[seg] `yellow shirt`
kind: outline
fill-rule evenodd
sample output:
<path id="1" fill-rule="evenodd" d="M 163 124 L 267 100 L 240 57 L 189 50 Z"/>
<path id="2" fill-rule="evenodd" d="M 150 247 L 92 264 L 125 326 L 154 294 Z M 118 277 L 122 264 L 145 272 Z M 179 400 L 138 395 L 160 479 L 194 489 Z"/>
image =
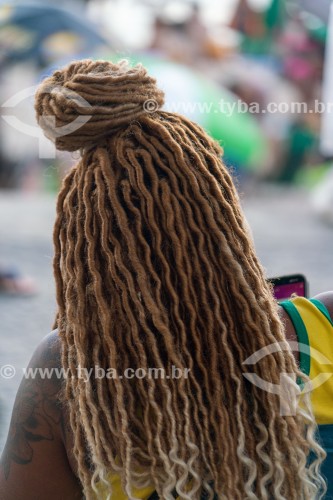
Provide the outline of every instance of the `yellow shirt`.
<path id="1" fill-rule="evenodd" d="M 317 300 L 309 300 L 299 297 L 280 304 L 289 315 L 294 325 L 297 334 L 300 350 L 300 369 L 309 376 L 314 387 L 311 397 L 314 415 L 318 424 L 318 437 L 322 446 L 328 454 L 321 468 L 321 475 L 326 478 L 327 486 L 327 491 L 324 499 L 333 499 L 333 480 L 332 476 L 333 466 L 333 323 L 325 306 Z"/>
<path id="2" fill-rule="evenodd" d="M 314 388 L 311 394 L 311 399 L 315 418 L 318 424 L 333 424 L 333 324 L 328 311 L 322 303 L 314 299 L 310 300 L 300 297 L 298 297 L 289 301 L 285 301 L 280 304 L 290 316 L 296 331 L 298 339 L 300 352 L 300 367 L 302 371 L 310 377 Z"/>

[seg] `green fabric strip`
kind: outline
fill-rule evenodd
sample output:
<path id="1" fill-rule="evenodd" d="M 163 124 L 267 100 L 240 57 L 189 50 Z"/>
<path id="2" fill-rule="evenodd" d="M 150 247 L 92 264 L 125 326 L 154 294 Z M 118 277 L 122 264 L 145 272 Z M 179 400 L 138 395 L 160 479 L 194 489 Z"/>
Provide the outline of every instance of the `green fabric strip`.
<path id="1" fill-rule="evenodd" d="M 332 326 L 333 328 L 333 323 L 331 318 L 329 312 L 324 304 L 320 301 L 316 299 L 310 299 L 310 302 L 314 304 L 318 309 L 326 318 Z"/>
<path id="2" fill-rule="evenodd" d="M 309 340 L 307 331 L 305 325 L 301 316 L 298 310 L 294 304 L 290 301 L 284 301 L 279 304 L 286 312 L 290 318 L 292 322 L 296 332 L 298 340 L 298 343 L 302 345 L 299 352 L 300 358 L 300 368 L 302 372 L 309 376 L 311 363 L 310 352 Z"/>

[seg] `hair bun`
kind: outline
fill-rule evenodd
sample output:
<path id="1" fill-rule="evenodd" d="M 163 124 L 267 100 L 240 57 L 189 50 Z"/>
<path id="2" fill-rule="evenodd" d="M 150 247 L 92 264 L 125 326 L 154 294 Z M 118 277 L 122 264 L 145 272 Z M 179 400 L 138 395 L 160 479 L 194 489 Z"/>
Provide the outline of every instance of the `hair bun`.
<path id="1" fill-rule="evenodd" d="M 35 106 L 38 122 L 47 137 L 53 141 L 59 150 L 73 151 L 92 145 L 107 136 L 124 127 L 147 112 L 154 112 L 164 104 L 164 93 L 157 88 L 155 79 L 149 76 L 146 70 L 140 63 L 131 68 L 126 60 L 115 64 L 105 61 L 82 60 L 84 61 L 74 62 L 45 79 L 38 88 L 35 98 Z"/>

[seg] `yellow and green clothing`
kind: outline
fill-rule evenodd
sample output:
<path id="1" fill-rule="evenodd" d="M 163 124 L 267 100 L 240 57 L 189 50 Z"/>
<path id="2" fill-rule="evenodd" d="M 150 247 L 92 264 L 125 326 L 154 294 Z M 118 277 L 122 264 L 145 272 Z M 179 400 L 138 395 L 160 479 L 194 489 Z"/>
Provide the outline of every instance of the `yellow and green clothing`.
<path id="1" fill-rule="evenodd" d="M 311 394 L 311 400 L 315 417 L 317 422 L 320 442 L 327 453 L 327 457 L 321 469 L 328 482 L 328 489 L 326 499 L 333 499 L 333 482 L 332 478 L 333 472 L 333 322 L 325 305 L 316 299 L 307 299 L 298 297 L 289 301 L 285 301 L 280 304 L 289 316 L 296 331 L 299 345 L 301 371 L 308 375 L 313 383 L 314 388 Z"/>

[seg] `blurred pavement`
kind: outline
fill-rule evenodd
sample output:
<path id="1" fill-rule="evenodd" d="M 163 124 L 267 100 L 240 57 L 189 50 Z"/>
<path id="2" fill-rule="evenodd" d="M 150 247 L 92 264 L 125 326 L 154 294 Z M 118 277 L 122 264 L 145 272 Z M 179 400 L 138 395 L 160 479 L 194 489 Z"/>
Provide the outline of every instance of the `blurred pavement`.
<path id="1" fill-rule="evenodd" d="M 40 339 L 50 331 L 55 313 L 54 286 L 52 276 L 52 229 L 55 211 L 55 196 L 48 195 L 0 192 L 0 262 L 4 265 L 12 265 L 18 267 L 19 271 L 34 278 L 38 284 L 39 292 L 35 297 L 10 297 L 0 296 L 0 376 L 3 365 L 12 365 L 16 371 L 16 375 L 11 378 L 0 377 L 0 450 L 3 446 L 15 393 L 22 375 L 22 368 L 27 365 L 33 351 Z M 333 228 L 324 225 L 312 214 L 307 193 L 294 188 L 282 188 L 274 186 L 261 186 L 247 189 L 241 200 L 252 229 L 258 253 L 269 277 L 300 272 L 306 275 L 310 283 L 311 295 L 333 288 Z"/>

